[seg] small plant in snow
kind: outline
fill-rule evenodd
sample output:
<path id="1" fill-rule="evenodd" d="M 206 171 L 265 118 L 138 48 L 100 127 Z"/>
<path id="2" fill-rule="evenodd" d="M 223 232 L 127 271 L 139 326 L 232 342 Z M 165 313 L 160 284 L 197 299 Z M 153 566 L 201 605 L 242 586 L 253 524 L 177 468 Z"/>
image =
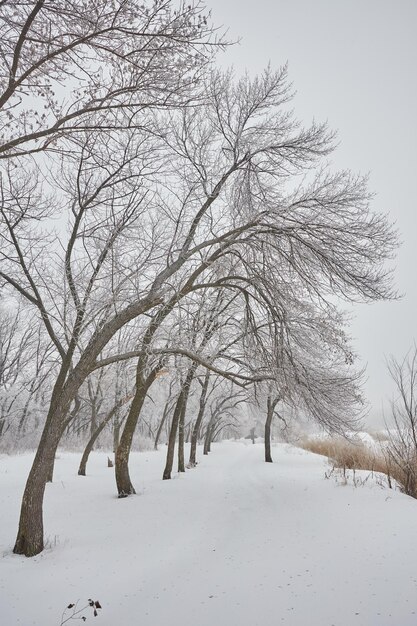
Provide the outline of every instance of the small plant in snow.
<path id="1" fill-rule="evenodd" d="M 98 610 L 102 608 L 100 602 L 96 600 L 88 599 L 88 604 L 87 604 L 81 608 L 78 608 L 79 600 L 75 603 L 71 603 L 67 606 L 62 615 L 61 620 L 60 626 L 62 626 L 71 620 L 81 620 L 85 622 L 88 618 L 82 614 L 89 610 L 91 606 L 94 617 L 98 616 Z"/>

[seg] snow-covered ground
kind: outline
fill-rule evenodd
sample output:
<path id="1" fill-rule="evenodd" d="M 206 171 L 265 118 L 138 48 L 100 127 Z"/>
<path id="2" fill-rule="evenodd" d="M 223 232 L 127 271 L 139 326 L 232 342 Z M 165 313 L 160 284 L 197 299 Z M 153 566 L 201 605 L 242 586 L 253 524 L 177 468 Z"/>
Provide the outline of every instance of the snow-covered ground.
<path id="1" fill-rule="evenodd" d="M 86 478 L 76 476 L 79 455 L 60 453 L 56 465 L 55 482 L 47 488 L 45 520 L 48 549 L 33 559 L 12 555 L 11 550 L 17 523 L 20 498 L 31 456 L 0 457 L 0 625 L 59 626 L 65 605 L 90 598 L 99 600 L 103 608 L 96 618 L 86 611 L 87 622 L 103 626 L 279 626 L 415 626 L 417 622 L 417 501 L 381 487 L 371 480 L 358 487 L 323 477 L 328 467 L 323 458 L 284 444 L 273 447 L 275 464 L 264 464 L 262 444 L 226 442 L 215 445 L 210 457 L 204 457 L 198 467 L 170 481 L 161 481 L 165 451 L 132 454 L 131 473 L 139 495 L 123 500 L 116 499 L 112 471 L 106 467 L 106 453 L 93 453 Z"/>

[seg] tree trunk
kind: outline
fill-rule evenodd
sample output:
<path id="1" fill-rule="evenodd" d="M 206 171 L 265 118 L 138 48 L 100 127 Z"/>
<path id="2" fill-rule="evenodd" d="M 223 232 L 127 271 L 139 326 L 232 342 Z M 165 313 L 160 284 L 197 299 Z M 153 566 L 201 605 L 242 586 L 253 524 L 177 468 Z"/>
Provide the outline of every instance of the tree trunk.
<path id="1" fill-rule="evenodd" d="M 78 471 L 78 475 L 82 476 L 86 476 L 86 467 L 90 453 L 93 449 L 94 445 L 97 440 L 99 436 L 111 419 L 117 410 L 118 406 L 116 405 L 96 428 L 89 440 L 87 444 L 81 459 L 80 464 Z"/>
<path id="2" fill-rule="evenodd" d="M 267 415 L 265 423 L 265 434 L 264 438 L 265 452 L 265 462 L 269 462 L 272 463 L 273 461 L 271 454 L 271 427 L 273 415 L 273 410 L 271 406 L 271 399 L 272 398 L 268 397 L 267 404 Z"/>
<path id="3" fill-rule="evenodd" d="M 186 429 L 185 427 L 185 443 L 190 443 L 193 426 L 192 422 L 190 422 L 187 425 Z"/>
<path id="4" fill-rule="evenodd" d="M 54 456 L 52 463 L 50 464 L 47 476 L 47 482 L 53 483 L 53 476 L 55 461 L 55 453 Z"/>
<path id="5" fill-rule="evenodd" d="M 78 475 L 82 476 L 86 476 L 86 467 L 90 453 L 93 449 L 95 443 L 98 437 L 102 431 L 105 426 L 101 427 L 101 423 L 100 426 L 96 428 L 96 430 L 90 438 L 86 446 L 81 459 L 78 471 Z"/>
<path id="6" fill-rule="evenodd" d="M 207 428 L 206 434 L 204 440 L 203 451 L 203 455 L 208 455 L 209 450 L 208 447 L 208 430 Z"/>
<path id="7" fill-rule="evenodd" d="M 120 439 L 120 432 L 121 424 L 119 420 L 119 419 L 116 420 L 114 424 L 113 429 L 113 453 L 116 454 Z"/>
<path id="8" fill-rule="evenodd" d="M 178 428 L 183 410 L 185 412 L 190 386 L 198 364 L 193 364 L 189 370 L 177 400 L 174 411 L 168 441 L 166 463 L 163 474 L 163 480 L 171 479 L 171 475 L 174 461 L 175 445 Z"/>
<path id="9" fill-rule="evenodd" d="M 32 382 L 29 389 L 29 394 L 22 413 L 19 423 L 18 428 L 18 432 L 20 433 L 25 430 L 24 428 L 29 407 L 30 401 L 31 401 L 33 392 L 34 384 L 36 381 L 36 377 Z"/>
<path id="10" fill-rule="evenodd" d="M 185 426 L 185 411 L 186 409 L 185 402 L 183 402 L 183 406 L 181 412 L 179 421 L 178 444 L 178 472 L 185 473 L 185 457 L 184 452 L 185 434 L 184 430 Z"/>
<path id="11" fill-rule="evenodd" d="M 37 452 L 28 477 L 21 505 L 20 518 L 14 553 L 29 556 L 34 556 L 43 550 L 43 497 L 48 476 L 51 476 L 55 455 L 61 436 L 73 417 L 66 418 L 72 401 L 76 400 L 78 390 L 94 368 L 97 357 L 110 340 L 124 324 L 160 303 L 160 297 L 150 295 L 126 309 L 103 326 L 98 334 L 93 336 L 75 368 L 70 370 L 72 354 L 70 350 L 63 358 L 59 374 L 55 383 L 47 417 Z"/>
<path id="12" fill-rule="evenodd" d="M 171 424 L 168 441 L 167 448 L 167 452 L 166 463 L 163 474 L 163 480 L 171 479 L 171 474 L 173 466 L 174 459 L 175 445 L 176 438 L 180 416 L 181 407 L 182 399 L 182 391 L 177 400 L 174 411 Z"/>
<path id="13" fill-rule="evenodd" d="M 271 453 L 271 427 L 274 414 L 275 408 L 280 399 L 280 396 L 273 398 L 272 396 L 268 396 L 267 401 L 267 414 L 265 424 L 265 435 L 264 439 L 265 455 L 265 462 L 268 462 L 272 463 L 273 461 Z"/>
<path id="14" fill-rule="evenodd" d="M 211 446 L 212 426 L 212 418 L 211 418 L 207 427 L 204 441 L 203 454 L 206 455 L 211 451 Z"/>
<path id="15" fill-rule="evenodd" d="M 92 401 L 91 411 L 90 432 L 90 438 L 92 437 L 97 428 L 97 415 L 96 400 L 94 397 Z"/>
<path id="16" fill-rule="evenodd" d="M 46 421 L 39 444 L 26 484 L 22 500 L 18 531 L 13 553 L 33 556 L 42 551 L 44 546 L 43 533 L 43 500 L 46 483 L 52 480 L 55 456 L 59 442 L 66 428 L 78 410 L 80 402 L 77 393 L 84 379 L 82 369 L 78 377 L 72 371 L 64 385 L 64 381 L 67 371 L 65 362 L 61 368 L 60 373 L 55 384 Z M 74 409 L 68 414 L 71 403 L 75 399 Z"/>
<path id="17" fill-rule="evenodd" d="M 128 464 L 133 437 L 141 410 L 143 406 L 148 391 L 156 376 L 156 370 L 152 371 L 145 380 L 142 376 L 141 367 L 138 363 L 136 382 L 136 391 L 134 395 L 115 456 L 115 472 L 117 489 L 119 499 L 136 493 L 134 488 L 130 479 Z"/>
<path id="18" fill-rule="evenodd" d="M 22 554 L 29 557 L 40 553 L 44 548 L 43 525 L 43 499 L 46 484 L 52 473 L 56 451 L 64 429 L 53 428 L 52 420 L 49 416 L 49 428 L 45 430 L 41 438 L 35 458 L 27 480 L 22 501 L 18 532 L 13 552 L 17 554 Z"/>
<path id="19" fill-rule="evenodd" d="M 61 432 L 61 438 L 63 434 L 69 423 L 71 423 L 77 415 L 81 405 L 81 400 L 77 391 L 74 400 L 74 405 L 63 425 Z M 57 445 L 53 456 L 53 460 L 49 467 L 47 475 L 47 482 L 53 482 L 53 475 L 55 462 L 56 452 L 58 445 Z"/>
<path id="20" fill-rule="evenodd" d="M 154 444 L 154 449 L 157 450 L 160 437 L 167 418 L 169 413 L 169 409 L 170 397 L 169 397 L 165 405 L 162 417 L 156 433 Z"/>
<path id="21" fill-rule="evenodd" d="M 210 372 L 207 370 L 202 389 L 199 406 L 199 410 L 196 421 L 193 428 L 191 438 L 190 456 L 189 461 L 190 466 L 196 466 L 196 454 L 198 438 L 200 431 L 201 426 L 204 416 L 208 386 L 209 384 Z"/>

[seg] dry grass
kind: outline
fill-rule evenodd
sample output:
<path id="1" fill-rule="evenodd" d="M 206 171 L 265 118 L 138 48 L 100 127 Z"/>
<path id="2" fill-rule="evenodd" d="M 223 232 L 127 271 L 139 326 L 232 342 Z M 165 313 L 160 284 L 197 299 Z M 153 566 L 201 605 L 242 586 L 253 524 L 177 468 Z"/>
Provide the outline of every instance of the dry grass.
<path id="1" fill-rule="evenodd" d="M 307 438 L 298 443 L 304 449 L 327 457 L 334 467 L 342 469 L 363 470 L 386 474 L 389 486 L 391 487 L 393 479 L 397 482 L 402 490 L 406 491 L 407 479 L 404 470 L 392 461 L 388 452 L 381 447 L 381 451 L 374 451 L 361 442 L 355 442 L 339 437 L 328 437 L 323 439 Z M 414 497 L 417 497 L 417 493 L 408 493 Z"/>

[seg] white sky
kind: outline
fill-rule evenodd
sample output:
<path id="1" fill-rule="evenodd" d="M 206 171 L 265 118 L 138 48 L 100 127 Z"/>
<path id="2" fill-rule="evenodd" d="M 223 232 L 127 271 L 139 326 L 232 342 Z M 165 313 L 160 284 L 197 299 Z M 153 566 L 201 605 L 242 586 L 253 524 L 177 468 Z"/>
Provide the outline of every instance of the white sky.
<path id="1" fill-rule="evenodd" d="M 261 71 L 269 61 L 274 68 L 289 61 L 289 75 L 297 92 L 294 104 L 296 116 L 307 124 L 314 117 L 319 121 L 328 120 L 330 127 L 337 130 L 340 145 L 331 159 L 336 166 L 370 174 L 370 189 L 376 193 L 374 208 L 387 213 L 397 225 L 403 242 L 396 261 L 396 285 L 404 295 L 401 301 L 354 307 L 352 329 L 356 348 L 367 365 L 368 379 L 365 392 L 372 406 L 369 418 L 369 425 L 381 425 L 382 405 L 387 410 L 393 388 L 386 370 L 385 359 L 390 353 L 401 359 L 417 338 L 417 288 L 415 274 L 417 266 L 415 181 L 417 172 L 417 71 L 417 0 L 256 0 L 208 0 L 215 24 L 228 26 L 230 39 L 240 39 L 240 44 L 229 48 L 221 62 L 234 66 L 239 73 L 247 69 L 252 73 Z"/>

